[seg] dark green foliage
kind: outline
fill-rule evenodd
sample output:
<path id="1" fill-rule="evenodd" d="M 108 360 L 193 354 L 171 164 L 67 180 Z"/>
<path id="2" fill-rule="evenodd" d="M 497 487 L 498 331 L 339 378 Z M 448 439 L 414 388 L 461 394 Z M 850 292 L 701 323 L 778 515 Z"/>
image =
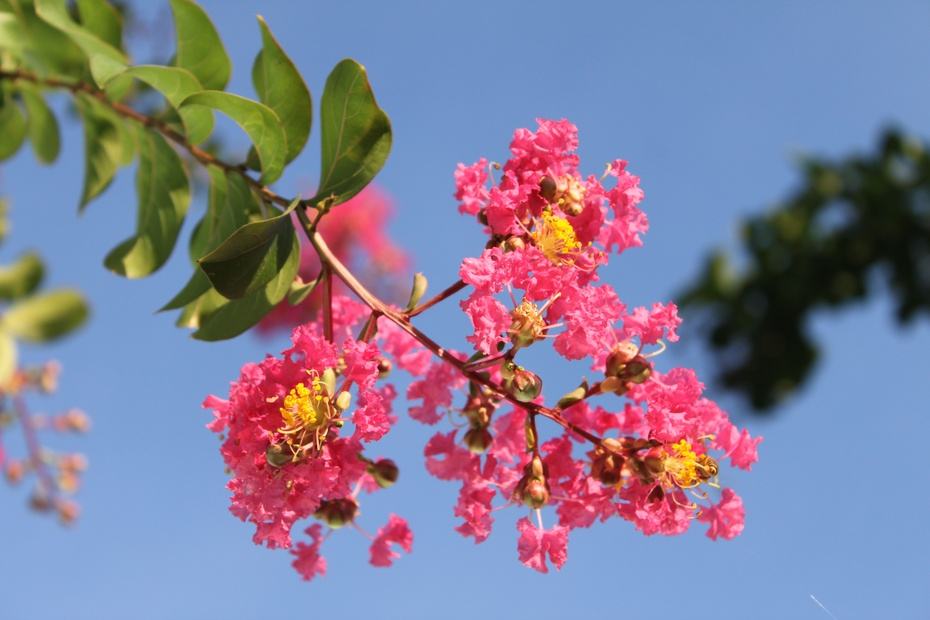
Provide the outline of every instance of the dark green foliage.
<path id="1" fill-rule="evenodd" d="M 813 159 L 803 162 L 803 185 L 777 207 L 743 223 L 743 254 L 736 266 L 720 250 L 710 255 L 700 276 L 679 298 L 686 314 L 695 314 L 718 361 L 718 378 L 723 385 L 745 396 L 756 410 L 768 410 L 805 383 L 817 361 L 819 348 L 809 334 L 809 321 L 816 311 L 844 308 L 880 290 L 890 290 L 897 306 L 896 317 L 902 324 L 930 313 L 930 157 L 925 146 L 891 130 L 881 137 L 875 153 L 836 161 Z"/>

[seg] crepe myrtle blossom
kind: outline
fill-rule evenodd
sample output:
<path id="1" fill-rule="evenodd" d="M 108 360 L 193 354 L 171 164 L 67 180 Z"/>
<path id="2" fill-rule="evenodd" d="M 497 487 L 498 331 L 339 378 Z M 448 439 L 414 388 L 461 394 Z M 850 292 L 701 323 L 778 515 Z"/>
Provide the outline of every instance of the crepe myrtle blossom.
<path id="1" fill-rule="evenodd" d="M 731 539 L 743 531 L 746 509 L 734 490 L 724 485 L 730 466 L 748 471 L 757 460 L 760 439 L 737 427 L 710 398 L 692 369 L 660 367 L 658 355 L 677 340 L 680 322 L 674 302 L 629 308 L 598 272 L 613 256 L 640 245 L 649 222 L 638 206 L 645 195 L 623 159 L 609 163 L 601 177 L 579 172 L 577 128 L 566 120 L 539 120 L 536 130 L 516 130 L 507 161 L 500 165 L 483 158 L 454 172 L 459 213 L 477 220 L 487 238 L 484 247 L 460 261 L 460 280 L 420 306 L 414 298 L 405 311 L 380 301 L 351 274 L 334 272 L 361 301 L 337 294 L 323 312 L 293 330 L 292 345 L 279 356 L 244 366 L 227 399 L 209 397 L 205 403 L 216 415 L 209 427 L 223 437 L 222 456 L 231 475 L 232 513 L 255 525 L 255 543 L 291 549 L 294 567 L 306 580 L 327 571 L 321 548 L 332 531 L 348 524 L 370 538 L 370 564 L 385 567 L 413 548 L 409 524 L 393 513 L 371 535 L 360 526 L 362 494 L 388 487 L 398 479 L 398 467 L 389 459 L 368 456 L 374 444 L 392 429 L 395 388 L 385 381 L 391 371 L 403 371 L 413 377 L 406 390 L 410 418 L 438 428 L 424 447 L 425 467 L 433 477 L 459 485 L 453 513 L 456 531 L 480 544 L 490 536 L 501 507 L 525 512 L 517 521 L 517 559 L 543 574 L 567 562 L 569 533 L 616 517 L 646 535 L 678 535 L 699 521 L 711 539 Z M 414 326 L 416 315 L 464 290 L 459 305 L 471 327 L 463 337 L 473 351 L 457 352 L 441 346 Z M 597 375 L 561 397 L 550 398 L 523 352 L 549 346 L 568 362 L 580 362 Z M 300 528 L 303 538 L 292 544 L 294 525 L 310 516 L 320 521 Z M 333 267 L 332 255 L 316 244 L 319 260 Z"/>

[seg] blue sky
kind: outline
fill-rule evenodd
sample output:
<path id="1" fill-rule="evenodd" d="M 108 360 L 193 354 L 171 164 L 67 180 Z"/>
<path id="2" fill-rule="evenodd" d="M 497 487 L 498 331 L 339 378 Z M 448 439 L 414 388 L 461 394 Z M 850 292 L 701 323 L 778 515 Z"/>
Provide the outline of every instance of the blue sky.
<path id="1" fill-rule="evenodd" d="M 27 512 L 24 492 L 3 488 L 0 618 L 245 618 L 266 617 L 471 618 L 558 618 L 598 612 L 628 618 L 830 618 L 810 596 L 814 595 L 838 618 L 925 618 L 930 612 L 925 439 L 929 432 L 928 324 L 897 330 L 887 300 L 875 299 L 849 312 L 819 316 L 813 330 L 828 346 L 811 385 L 770 419 L 760 420 L 711 387 L 737 420 L 764 437 L 760 462 L 751 473 L 724 471 L 724 480 L 744 496 L 749 517 L 745 533 L 735 541 L 712 543 L 699 528 L 680 538 L 645 538 L 619 520 L 572 535 L 566 568 L 543 577 L 516 560 L 515 509 L 501 514 L 494 536 L 480 547 L 452 532 L 456 486 L 432 479 L 422 470 L 422 446 L 431 431 L 403 418 L 381 449 L 401 464 L 401 483 L 365 503 L 362 524 L 373 529 L 393 510 L 407 516 L 415 532 L 414 552 L 389 570 L 368 567 L 365 540 L 345 531 L 325 543 L 330 574 L 308 585 L 297 579 L 286 554 L 253 546 L 250 528 L 229 515 L 222 463 L 199 404 L 207 393 L 223 394 L 241 365 L 283 345 L 250 336 L 212 346 L 193 341 L 166 316 L 153 314 L 186 280 L 188 266 L 182 253 L 152 279 L 126 282 L 102 269 L 102 258 L 131 229 L 136 205 L 129 171 L 79 219 L 75 210 L 82 174 L 82 136 L 72 120 L 64 117 L 63 157 L 53 168 L 38 167 L 27 149 L 0 170 L 0 192 L 12 200 L 14 232 L 1 257 L 38 245 L 49 262 L 51 284 L 78 284 L 94 302 L 93 320 L 80 334 L 51 349 L 27 349 L 27 360 L 55 356 L 65 365 L 59 394 L 36 408 L 81 406 L 93 416 L 93 433 L 68 445 L 89 456 L 81 522 L 69 531 Z M 204 1 L 234 60 L 233 90 L 250 95 L 249 66 L 260 41 L 253 14 L 261 11 L 318 96 L 330 67 L 348 55 L 367 65 L 379 101 L 394 121 L 394 151 L 379 181 L 395 198 L 399 209 L 391 230 L 436 285 L 453 280 L 459 259 L 480 251 L 480 230 L 459 220 L 451 194 L 453 166 L 485 155 L 502 160 L 513 128 L 532 125 L 534 117 L 568 117 L 580 127 L 583 167 L 600 172 L 605 161 L 622 156 L 642 178 L 652 229 L 643 248 L 623 255 L 606 277 L 631 305 L 666 299 L 693 275 L 710 245 L 736 243 L 737 218 L 772 203 L 796 182 L 790 159 L 799 153 L 838 154 L 869 147 L 881 127 L 895 122 L 922 136 L 930 135 L 930 6 L 916 2 L 663 3 L 662 9 L 626 2 L 442 3 L 436 2 L 356 3 Z M 421 322 L 447 346 L 461 346 L 465 322 L 453 303 Z M 291 195 L 313 183 L 319 162 L 317 136 L 277 187 Z M 689 364 L 710 377 L 712 361 L 685 329 L 685 338 L 660 360 L 660 365 Z M 571 384 L 581 371 L 543 363 L 550 395 Z M 141 47 L 169 57 L 172 45 L 161 37 Z M 162 2 L 136 2 L 143 16 L 156 17 Z M 244 138 L 223 124 L 229 143 L 245 149 Z"/>

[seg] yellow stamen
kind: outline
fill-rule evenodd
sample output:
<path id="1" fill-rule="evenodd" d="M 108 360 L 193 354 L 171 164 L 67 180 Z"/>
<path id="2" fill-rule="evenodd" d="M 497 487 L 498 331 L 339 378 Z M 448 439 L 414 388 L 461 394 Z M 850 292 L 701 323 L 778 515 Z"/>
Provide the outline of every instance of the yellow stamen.
<path id="1" fill-rule="evenodd" d="M 536 228 L 531 234 L 534 243 L 547 258 L 555 264 L 569 264 L 572 260 L 567 260 L 563 257 L 580 248 L 581 244 L 578 240 L 572 225 L 564 218 L 555 215 L 547 208 L 537 223 Z"/>

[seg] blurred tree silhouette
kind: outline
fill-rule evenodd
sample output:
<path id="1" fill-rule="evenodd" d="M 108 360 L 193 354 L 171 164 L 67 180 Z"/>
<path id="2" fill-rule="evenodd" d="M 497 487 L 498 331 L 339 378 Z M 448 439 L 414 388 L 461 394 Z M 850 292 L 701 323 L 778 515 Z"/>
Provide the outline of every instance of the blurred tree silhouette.
<path id="1" fill-rule="evenodd" d="M 742 246 L 745 256 L 737 265 L 720 250 L 710 254 L 700 275 L 679 297 L 683 310 L 695 316 L 719 363 L 718 380 L 726 387 L 745 396 L 757 411 L 769 410 L 805 382 L 818 359 L 819 345 L 811 339 L 808 327 L 810 317 L 816 310 L 842 308 L 877 292 L 889 292 L 895 297 L 897 321 L 907 323 L 922 313 L 930 314 L 930 158 L 926 146 L 893 129 L 884 133 L 874 154 L 850 156 L 837 162 L 811 158 L 802 162 L 803 185 L 771 211 L 748 219 L 743 226 Z"/>

